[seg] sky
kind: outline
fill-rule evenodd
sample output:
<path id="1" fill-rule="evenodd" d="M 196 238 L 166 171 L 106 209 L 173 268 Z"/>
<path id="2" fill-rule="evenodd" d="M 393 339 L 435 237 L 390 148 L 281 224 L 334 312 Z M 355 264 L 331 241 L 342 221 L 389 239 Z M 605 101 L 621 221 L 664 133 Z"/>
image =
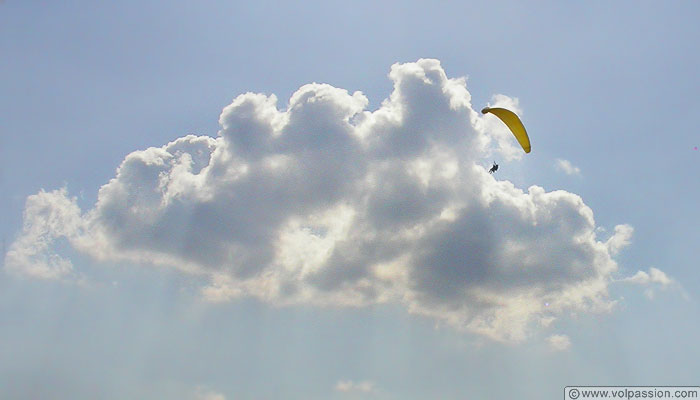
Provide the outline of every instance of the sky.
<path id="1" fill-rule="evenodd" d="M 699 102 L 697 2 L 340 2 L 126 1 L 113 3 L 4 0 L 0 5 L 0 231 L 4 243 L 0 276 L 0 397 L 75 399 L 372 399 L 553 398 L 572 385 L 697 385 L 700 327 L 698 244 L 700 143 L 693 118 Z M 479 113 L 484 106 L 501 106 L 518 112 L 529 132 L 533 152 L 524 154 L 505 126 L 493 116 Z M 494 175 L 487 172 L 494 161 L 501 166 Z"/>

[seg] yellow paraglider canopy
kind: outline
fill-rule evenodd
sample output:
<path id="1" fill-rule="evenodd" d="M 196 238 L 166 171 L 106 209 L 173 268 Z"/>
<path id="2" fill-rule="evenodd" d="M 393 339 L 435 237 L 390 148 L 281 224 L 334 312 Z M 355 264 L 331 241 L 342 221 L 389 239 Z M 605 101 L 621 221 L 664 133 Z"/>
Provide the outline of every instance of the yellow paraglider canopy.
<path id="1" fill-rule="evenodd" d="M 495 108 L 485 107 L 482 111 L 483 114 L 492 113 L 502 120 L 508 127 L 516 138 L 523 149 L 526 153 L 530 153 L 531 149 L 530 141 L 525 128 L 518 116 L 512 111 L 502 108 Z"/>

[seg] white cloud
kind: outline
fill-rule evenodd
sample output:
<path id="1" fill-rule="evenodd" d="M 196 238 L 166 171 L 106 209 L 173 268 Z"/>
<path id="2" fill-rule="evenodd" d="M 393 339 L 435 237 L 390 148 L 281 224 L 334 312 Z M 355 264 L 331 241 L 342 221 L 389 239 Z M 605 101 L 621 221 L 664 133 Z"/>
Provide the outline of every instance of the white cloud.
<path id="1" fill-rule="evenodd" d="M 612 306 L 606 290 L 618 266 L 612 257 L 631 241 L 632 228 L 621 224 L 607 241 L 598 240 L 592 211 L 577 195 L 564 191 L 547 192 L 536 185 L 524 191 L 507 181 L 498 181 L 480 165 L 493 152 L 516 159 L 516 142 L 472 108 L 464 79 L 449 79 L 437 60 L 420 60 L 416 63 L 396 64 L 390 70 L 395 89 L 376 111 L 366 111 L 366 96 L 321 84 L 307 84 L 294 93 L 285 109 L 279 109 L 276 97 L 250 93 L 238 96 L 221 114 L 218 138 L 189 135 L 162 146 L 128 154 L 113 179 L 100 188 L 95 208 L 82 212 L 64 190 L 31 196 L 27 201 L 24 230 L 7 254 L 8 270 L 45 278 L 71 275 L 74 268 L 66 258 L 55 258 L 53 242 L 63 240 L 76 252 L 102 260 L 119 260 L 168 266 L 209 279 L 211 284 L 201 290 L 205 297 L 218 302 L 249 295 L 276 304 L 362 305 L 392 302 L 455 327 L 505 341 L 522 341 L 533 328 L 544 326 L 562 313 L 605 311 Z M 502 95 L 494 97 L 495 105 L 507 105 L 519 111 L 517 101 Z"/>
<path id="2" fill-rule="evenodd" d="M 202 386 L 200 386 L 195 389 L 194 394 L 193 400 L 226 400 L 226 396 L 222 394 Z"/>
<path id="3" fill-rule="evenodd" d="M 374 383 L 370 382 L 371 381 L 354 382 L 350 380 L 345 381 L 340 381 L 335 385 L 335 390 L 341 392 L 355 392 L 368 393 L 374 391 Z"/>
<path id="4" fill-rule="evenodd" d="M 605 243 L 607 247 L 610 254 L 615 255 L 619 253 L 621 249 L 628 246 L 631 242 L 631 238 L 633 234 L 634 230 L 632 226 L 625 224 L 615 226 L 615 232 Z"/>
<path id="5" fill-rule="evenodd" d="M 688 296 L 677 281 L 671 278 L 665 273 L 657 268 L 651 267 L 648 272 L 641 271 L 641 270 L 632 276 L 622 279 L 621 282 L 624 282 L 638 285 L 646 287 L 644 293 L 649 299 L 653 299 L 655 295 L 655 289 L 659 288 L 663 290 L 673 287 L 679 291 L 683 296 L 684 298 L 688 299 Z"/>
<path id="6" fill-rule="evenodd" d="M 579 168 L 573 165 L 570 161 L 563 159 L 556 159 L 555 166 L 556 169 L 565 173 L 568 175 L 580 175 L 581 172 Z"/>
<path id="7" fill-rule="evenodd" d="M 664 287 L 669 286 L 673 281 L 662 271 L 656 268 L 651 267 L 648 273 L 643 271 L 639 271 L 634 275 L 622 280 L 627 282 L 642 285 L 648 285 L 652 283 L 656 283 Z"/>
<path id="8" fill-rule="evenodd" d="M 557 334 L 548 336 L 547 341 L 550 346 L 550 348 L 556 351 L 564 351 L 569 349 L 571 345 L 570 338 L 566 335 Z"/>
<path id="9" fill-rule="evenodd" d="M 43 191 L 27 198 L 24 215 L 24 227 L 21 235 L 9 248 L 5 256 L 4 265 L 10 273 L 20 274 L 35 278 L 50 279 L 63 279 L 75 274 L 72 262 L 56 253 L 54 247 L 56 239 L 66 237 L 70 239 L 74 238 L 78 235 L 82 221 L 80 217 L 80 211 L 74 198 L 68 199 L 66 188 L 50 192 Z"/>

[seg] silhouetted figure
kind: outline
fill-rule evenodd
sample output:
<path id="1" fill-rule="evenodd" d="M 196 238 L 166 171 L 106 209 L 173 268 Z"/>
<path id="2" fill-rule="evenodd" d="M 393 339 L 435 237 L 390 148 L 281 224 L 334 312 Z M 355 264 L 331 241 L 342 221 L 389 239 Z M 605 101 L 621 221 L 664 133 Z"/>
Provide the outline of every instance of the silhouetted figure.
<path id="1" fill-rule="evenodd" d="M 497 171 L 499 166 L 495 162 L 495 160 L 493 164 L 493 165 L 489 171 L 489 173 L 493 174 L 493 173 Z"/>

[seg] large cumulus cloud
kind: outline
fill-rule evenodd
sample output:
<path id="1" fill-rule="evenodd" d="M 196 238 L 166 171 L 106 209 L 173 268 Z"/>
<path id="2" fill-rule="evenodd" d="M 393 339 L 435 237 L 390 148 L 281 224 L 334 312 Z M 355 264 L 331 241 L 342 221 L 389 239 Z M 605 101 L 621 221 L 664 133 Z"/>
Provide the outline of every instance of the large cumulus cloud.
<path id="1" fill-rule="evenodd" d="M 112 180 L 100 188 L 96 205 L 90 210 L 81 211 L 65 189 L 28 197 L 23 231 L 7 253 L 7 270 L 43 278 L 65 278 L 77 274 L 69 259 L 59 257 L 52 243 L 63 240 L 74 250 L 99 260 L 124 260 L 168 266 L 209 279 L 202 292 L 208 299 L 222 301 L 248 295 L 279 304 L 361 305 L 385 302 L 403 303 L 410 311 L 430 316 L 453 326 L 501 340 L 522 340 L 533 326 L 546 325 L 561 313 L 609 309 L 607 290 L 617 266 L 612 256 L 629 241 L 631 227 L 621 226 L 606 240 L 597 239 L 593 212 L 577 195 L 563 191 L 547 192 L 535 185 L 524 191 L 487 173 L 481 163 L 493 151 L 506 158 L 519 158 L 504 127 L 480 116 L 472 107 L 464 79 L 449 79 L 436 59 L 393 65 L 389 76 L 395 84 L 393 92 L 376 111 L 368 111 L 366 96 L 319 83 L 302 86 L 282 109 L 274 95 L 244 93 L 222 110 L 218 138 L 188 135 L 161 147 L 129 153 Z M 517 109 L 517 101 L 501 95 L 495 102 Z"/>

